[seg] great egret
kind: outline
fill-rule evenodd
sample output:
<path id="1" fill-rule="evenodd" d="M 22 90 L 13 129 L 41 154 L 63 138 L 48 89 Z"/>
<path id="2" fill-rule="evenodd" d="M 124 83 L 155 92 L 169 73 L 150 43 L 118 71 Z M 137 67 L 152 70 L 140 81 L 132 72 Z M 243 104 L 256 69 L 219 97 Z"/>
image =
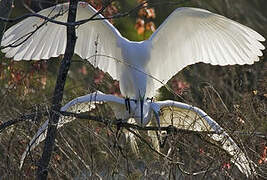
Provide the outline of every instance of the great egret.
<path id="1" fill-rule="evenodd" d="M 140 112 L 143 112 L 143 103 L 147 97 L 152 98 L 158 89 L 164 84 L 173 76 L 185 67 L 192 64 L 200 62 L 208 63 L 215 65 L 253 64 L 254 62 L 259 61 L 259 56 L 262 56 L 262 51 L 265 47 L 259 41 L 265 41 L 264 37 L 248 27 L 227 18 L 202 9 L 183 7 L 175 10 L 159 27 L 148 40 L 139 42 L 131 41 L 121 36 L 118 30 L 110 23 L 106 20 L 91 21 L 76 27 L 77 41 L 75 51 L 82 59 L 87 59 L 90 63 L 111 75 L 113 79 L 119 80 L 120 90 L 123 96 L 140 101 Z M 6 53 L 6 57 L 12 58 L 15 60 L 33 60 L 48 59 L 51 57 L 56 57 L 65 52 L 66 42 L 66 28 L 65 26 L 45 21 L 37 17 L 30 17 L 13 26 L 6 31 L 3 37 L 1 45 L 5 47 L 2 52 Z M 39 14 L 52 18 L 58 21 L 66 22 L 69 3 L 64 3 L 40 11 Z M 83 20 L 93 16 L 97 11 L 87 3 L 83 2 L 79 2 L 77 14 L 77 20 Z M 104 18 L 101 14 L 97 18 Z"/>
<path id="2" fill-rule="evenodd" d="M 224 150 L 225 150 L 232 156 L 231 160 L 239 169 L 243 173 L 247 176 L 254 174 L 254 169 L 251 165 L 251 162 L 233 140 L 224 130 L 224 129 L 203 111 L 196 107 L 186 104 L 169 100 L 163 101 L 153 102 L 147 99 L 144 103 L 148 113 L 143 116 L 147 123 L 156 124 L 158 123 L 156 119 L 160 120 L 160 126 L 167 126 L 172 125 L 178 128 L 201 132 L 202 131 L 215 131 L 216 134 L 207 135 L 212 139 L 218 142 Z M 103 102 L 108 103 L 112 109 L 117 119 L 122 119 L 124 120 L 140 118 L 140 112 L 138 112 L 139 106 L 136 102 L 131 101 L 131 113 L 125 109 L 124 103 L 124 99 L 113 95 L 107 95 L 99 91 L 83 96 L 74 99 L 61 108 L 61 111 L 78 112 L 83 112 L 90 111 L 96 104 Z M 22 167 L 25 158 L 28 152 L 34 149 L 39 143 L 45 139 L 48 126 L 48 119 L 39 129 L 30 142 L 22 156 L 20 164 L 20 168 Z M 66 123 L 73 121 L 76 118 L 72 117 L 61 116 L 59 121 L 58 128 L 63 126 Z M 133 144 L 133 148 L 137 148 L 135 143 Z M 133 143 L 136 142 L 132 138 Z M 151 137 L 155 139 L 155 136 Z"/>
<path id="3" fill-rule="evenodd" d="M 119 80 L 121 93 L 126 97 L 134 99 L 136 102 L 130 101 L 130 108 L 138 124 L 145 125 L 151 120 L 152 112 L 154 112 L 157 120 L 161 121 L 162 118 L 156 113 L 165 106 L 181 109 L 183 109 L 181 113 L 184 114 L 184 110 L 188 111 L 194 117 L 198 117 L 199 121 L 191 126 L 192 122 L 192 118 L 178 118 L 178 122 L 177 126 L 197 130 L 208 127 L 222 133 L 217 135 L 210 136 L 219 142 L 225 138 L 229 146 L 223 145 L 223 148 L 233 155 L 234 160 L 232 160 L 242 172 L 248 175 L 252 174 L 254 170 L 250 168 L 249 163 L 244 154 L 229 136 L 225 133 L 221 127 L 201 110 L 192 106 L 171 101 L 153 103 L 147 100 L 147 97 L 153 97 L 158 89 L 173 76 L 185 67 L 192 64 L 200 62 L 209 63 L 213 65 L 253 64 L 254 62 L 258 61 L 265 47 L 259 41 L 266 41 L 260 34 L 249 28 L 227 18 L 202 9 L 194 8 L 178 8 L 170 15 L 152 35 L 148 40 L 138 42 L 130 41 L 123 37 L 115 27 L 106 20 L 88 22 L 76 27 L 77 37 L 77 43 L 75 49 L 75 53 L 79 55 L 82 59 L 86 59 L 93 65 L 110 74 L 114 79 Z M 15 60 L 33 60 L 48 59 L 51 57 L 56 57 L 65 52 L 66 42 L 66 28 L 65 26 L 43 21 L 40 17 L 30 17 L 8 29 L 3 36 L 1 46 L 7 47 L 1 50 L 6 53 L 6 57 L 12 58 Z M 40 11 L 39 14 L 52 18 L 58 21 L 66 22 L 69 3 L 65 3 Z M 77 20 L 82 20 L 93 16 L 97 11 L 88 4 L 83 2 L 79 2 L 77 14 Z M 101 101 L 109 101 L 115 103 L 114 108 L 118 105 L 120 110 L 124 104 L 124 100 L 118 97 L 107 100 L 103 94 Z M 130 113 L 125 111 L 114 111 L 119 115 L 132 117 Z M 97 18 L 104 18 L 101 14 Z M 46 125 L 41 126 L 44 129 Z"/>

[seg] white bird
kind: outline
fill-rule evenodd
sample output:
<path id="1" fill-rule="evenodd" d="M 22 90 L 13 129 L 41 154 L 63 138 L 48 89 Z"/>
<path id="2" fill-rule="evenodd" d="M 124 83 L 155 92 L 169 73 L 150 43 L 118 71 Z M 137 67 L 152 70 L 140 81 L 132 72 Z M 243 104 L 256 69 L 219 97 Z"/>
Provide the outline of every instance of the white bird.
<path id="1" fill-rule="evenodd" d="M 265 41 L 264 37 L 248 27 L 227 18 L 202 9 L 185 7 L 176 9 L 159 27 L 151 36 L 148 40 L 139 42 L 131 41 L 121 36 L 118 30 L 110 23 L 106 20 L 88 22 L 76 27 L 77 39 L 75 53 L 83 59 L 87 59 L 93 65 L 99 67 L 102 71 L 107 72 L 115 79 L 119 81 L 120 89 L 123 96 L 140 101 L 140 112 L 143 111 L 143 103 L 148 96 L 150 98 L 155 96 L 157 90 L 173 76 L 185 67 L 192 64 L 200 62 L 208 63 L 215 65 L 253 64 L 254 62 L 258 61 L 265 47 L 259 41 Z M 34 60 L 47 59 L 64 54 L 66 45 L 66 26 L 44 21 L 40 18 L 36 17 L 30 17 L 8 29 L 4 34 L 0 45 L 7 48 L 2 49 L 6 56 L 15 60 Z M 58 21 L 66 22 L 69 3 L 64 3 L 40 11 L 39 14 L 52 18 Z M 83 20 L 92 17 L 97 11 L 87 3 L 79 2 L 77 13 L 77 20 Z M 104 18 L 101 14 L 97 18 Z"/>
<path id="2" fill-rule="evenodd" d="M 196 107 L 186 104 L 169 100 L 154 102 L 147 100 L 143 103 L 150 113 L 144 114 L 144 119 L 152 124 L 157 124 L 160 120 L 160 126 L 167 126 L 172 125 L 177 128 L 182 129 L 190 130 L 198 132 L 205 131 L 215 131 L 217 134 L 209 134 L 208 136 L 220 144 L 222 148 L 232 156 L 231 160 L 239 169 L 243 173 L 247 176 L 252 175 L 255 171 L 253 165 L 251 165 L 252 161 L 249 160 L 244 153 L 233 140 L 224 130 L 224 129 L 203 111 Z M 134 118 L 140 118 L 140 114 L 138 111 L 139 107 L 138 102 L 131 101 L 131 113 L 125 109 L 124 99 L 113 95 L 107 95 L 99 91 L 76 98 L 69 102 L 61 108 L 61 111 L 76 112 L 74 113 L 90 111 L 98 104 L 104 102 L 108 104 L 112 109 L 116 118 L 128 121 L 127 120 Z M 45 139 L 48 126 L 48 119 L 33 137 L 22 156 L 20 164 L 20 168 L 22 167 L 27 154 L 37 146 L 41 142 Z M 69 122 L 73 121 L 75 118 L 73 117 L 61 116 L 59 121 L 58 128 Z M 130 136 L 133 149 L 138 149 L 134 136 L 128 133 L 128 136 Z M 152 135 L 152 140 L 156 137 Z M 147 134 L 151 136 L 151 133 Z"/>
<path id="3" fill-rule="evenodd" d="M 187 116 L 182 113 L 186 122 L 183 122 L 183 118 L 179 118 L 182 124 L 178 121 L 178 126 L 201 131 L 201 127 L 209 127 L 221 133 L 222 128 L 201 110 L 188 105 L 171 101 L 154 103 L 147 101 L 147 97 L 151 97 L 155 96 L 157 90 L 173 76 L 185 67 L 192 64 L 200 62 L 209 63 L 213 65 L 217 65 L 252 64 L 258 61 L 265 47 L 259 41 L 265 41 L 264 37 L 248 27 L 220 15 L 215 14 L 206 10 L 195 8 L 178 8 L 168 17 L 152 35 L 148 40 L 138 42 L 130 41 L 123 37 L 115 27 L 106 20 L 88 22 L 76 27 L 77 39 L 75 53 L 83 59 L 87 59 L 91 64 L 110 74 L 112 78 L 118 80 L 120 84 L 120 90 L 123 96 L 136 100 L 136 102 L 130 101 L 131 109 L 135 116 L 137 123 L 145 126 L 151 119 L 152 110 L 158 117 L 157 112 L 166 105 L 176 108 L 186 110 L 194 117 L 199 117 L 200 121 L 192 126 L 192 120 L 187 123 Z M 34 17 L 30 17 L 8 29 L 3 36 L 1 46 L 6 47 L 2 50 L 6 56 L 15 60 L 34 60 L 47 59 L 64 54 L 66 45 L 66 27 L 62 25 L 46 22 L 40 18 Z M 229 148 L 224 145 L 222 147 L 232 154 L 235 161 L 232 159 L 243 173 L 250 175 L 254 170 L 249 167 L 249 160 L 246 159 L 244 154 L 229 136 L 224 132 L 218 136 L 212 135 L 211 138 L 220 141 L 226 138 L 226 142 L 232 146 Z M 66 22 L 69 3 L 65 3 L 40 11 L 39 14 L 52 18 L 58 21 Z M 79 2 L 77 14 L 77 20 L 82 20 L 92 17 L 97 11 L 87 3 Z M 124 100 L 117 97 L 117 102 L 112 95 L 111 100 L 98 99 L 102 101 L 110 101 L 123 106 Z M 129 112 L 125 111 L 117 111 L 122 115 Z M 163 120 L 160 118 L 156 118 L 158 122 Z M 104 18 L 101 14 L 97 18 Z M 166 115 L 166 119 L 170 115 Z M 237 155 L 233 151 L 238 152 Z"/>

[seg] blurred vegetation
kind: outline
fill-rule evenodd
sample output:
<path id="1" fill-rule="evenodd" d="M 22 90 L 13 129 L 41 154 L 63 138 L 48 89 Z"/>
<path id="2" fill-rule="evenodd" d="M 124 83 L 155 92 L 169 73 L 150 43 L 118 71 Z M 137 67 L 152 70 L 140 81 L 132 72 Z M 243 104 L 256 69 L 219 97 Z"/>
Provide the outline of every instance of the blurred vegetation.
<path id="1" fill-rule="evenodd" d="M 167 151 L 170 146 L 178 147 L 171 150 L 171 156 L 177 160 L 186 162 L 184 169 L 193 172 L 207 169 L 210 162 L 213 162 L 212 167 L 217 167 L 217 169 L 195 177 L 183 174 L 175 165 L 156 155 L 143 143 L 139 140 L 140 154 L 136 155 L 130 149 L 130 145 L 123 135 L 118 140 L 118 135 L 122 132 L 114 128 L 90 121 L 78 120 L 65 126 L 59 133 L 53 158 L 50 167 L 52 179 L 86 179 L 90 177 L 97 180 L 99 176 L 109 179 L 111 175 L 115 179 L 168 179 L 165 177 L 180 179 L 229 179 L 229 175 L 235 179 L 246 179 L 234 166 L 224 171 L 221 165 L 229 161 L 229 157 L 221 150 L 211 145 L 198 136 L 180 134 L 171 136 L 168 140 L 167 145 L 162 151 Z M 209 114 L 224 128 L 230 131 L 262 132 L 267 134 L 267 113 L 266 109 L 267 87 L 267 73 L 266 50 L 261 60 L 253 65 L 237 66 L 213 66 L 201 63 L 187 67 L 171 79 L 168 84 L 179 96 L 173 94 L 163 87 L 157 99 L 172 99 L 186 102 L 201 108 Z M 32 112 L 40 106 L 49 109 L 61 57 L 47 61 L 35 62 L 16 62 L 5 58 L 1 53 L 0 68 L 0 123 L 17 118 L 22 114 Z M 148 5 L 154 8 L 156 18 L 144 18 L 145 23 L 151 21 L 158 27 L 176 7 L 189 6 L 207 9 L 230 18 L 254 29 L 267 38 L 267 0 L 195 0 L 181 1 L 177 0 L 167 1 L 151 0 Z M 42 146 L 38 147 L 27 160 L 22 170 L 18 169 L 20 157 L 30 139 L 35 133 L 41 124 L 47 118 L 43 118 L 35 122 L 25 122 L 9 128 L 0 134 L 0 179 L 33 179 L 36 168 L 36 163 L 42 151 Z M 110 76 L 95 69 L 89 64 L 75 56 L 68 77 L 64 95 L 64 103 L 78 96 L 97 90 L 107 93 L 119 94 L 118 82 L 112 80 Z M 267 144 L 265 140 L 252 135 L 244 136 L 232 135 L 242 146 L 253 161 L 267 173 L 267 167 L 266 162 L 259 163 Z M 140 16 L 137 11 L 129 16 L 114 20 L 114 24 L 124 36 L 131 40 L 139 40 L 147 39 L 153 31 L 147 30 L 140 34 L 138 32 L 137 20 Z M 134 0 L 120 0 L 114 6 L 121 12 L 125 12 L 139 4 Z M 29 12 L 20 1 L 16 1 L 11 17 L 16 17 Z M 92 113 L 105 117 L 113 117 L 109 107 L 103 106 Z M 36 11 L 41 9 L 38 1 L 31 1 L 30 7 Z M 53 0 L 49 0 L 50 3 L 42 3 L 43 7 L 48 7 Z M 142 134 L 148 140 L 146 135 Z"/>

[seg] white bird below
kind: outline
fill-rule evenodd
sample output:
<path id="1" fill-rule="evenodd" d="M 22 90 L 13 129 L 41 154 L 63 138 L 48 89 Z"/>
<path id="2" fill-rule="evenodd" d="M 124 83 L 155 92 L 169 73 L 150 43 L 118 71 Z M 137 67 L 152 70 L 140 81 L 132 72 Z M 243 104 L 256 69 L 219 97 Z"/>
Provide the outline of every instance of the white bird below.
<path id="1" fill-rule="evenodd" d="M 219 143 L 225 151 L 232 156 L 231 160 L 239 169 L 243 173 L 247 176 L 251 176 L 255 171 L 253 166 L 253 162 L 248 159 L 244 153 L 233 140 L 224 130 L 224 129 L 203 111 L 196 107 L 186 104 L 169 100 L 153 102 L 147 99 L 144 103 L 148 113 L 145 114 L 144 119 L 151 124 L 158 124 L 162 127 L 172 125 L 176 128 L 190 130 L 198 132 L 205 131 L 215 131 L 217 134 L 208 134 L 209 138 Z M 104 102 L 108 104 L 112 109 L 116 118 L 119 119 L 126 120 L 140 118 L 140 114 L 137 110 L 139 106 L 136 102 L 131 101 L 131 115 L 125 108 L 124 99 L 113 95 L 108 95 L 98 91 L 97 92 L 76 98 L 69 102 L 60 109 L 64 111 L 77 113 L 90 111 L 92 109 L 98 104 Z M 37 146 L 41 142 L 45 139 L 48 126 L 48 119 L 39 129 L 30 142 L 22 156 L 20 164 L 20 168 L 22 167 L 27 154 Z M 57 127 L 59 128 L 66 124 L 76 119 L 73 117 L 61 116 Z M 134 138 L 132 138 L 133 148 L 138 149 Z M 155 136 L 149 132 L 153 141 L 155 141 Z M 136 122 L 140 122 L 137 119 Z M 160 147 L 154 147 L 157 149 Z"/>

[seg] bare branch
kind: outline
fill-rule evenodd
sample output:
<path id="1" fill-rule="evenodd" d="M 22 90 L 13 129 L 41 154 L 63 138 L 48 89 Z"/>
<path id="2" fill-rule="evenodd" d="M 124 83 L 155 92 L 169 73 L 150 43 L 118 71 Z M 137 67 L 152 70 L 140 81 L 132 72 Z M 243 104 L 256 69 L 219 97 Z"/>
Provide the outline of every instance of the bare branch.
<path id="1" fill-rule="evenodd" d="M 41 116 L 49 114 L 47 113 L 33 112 L 35 113 L 26 114 L 21 116 L 21 117 L 14 119 L 4 122 L 1 124 L 0 125 L 0 133 L 6 129 L 7 128 L 20 122 L 23 122 L 29 120 L 34 120 L 34 119 L 36 120 L 41 118 Z"/>
<path id="2" fill-rule="evenodd" d="M 36 13 L 32 13 L 26 14 L 16 18 L 10 18 L 0 17 L 0 21 L 8 22 L 10 23 L 14 23 L 22 20 L 29 17 L 37 17 L 46 20 L 47 22 L 51 22 L 56 24 L 68 26 L 76 26 L 81 25 L 90 21 L 94 20 L 95 17 L 103 12 L 104 10 L 109 4 L 108 3 L 104 6 L 96 13 L 91 17 L 87 19 L 75 22 L 65 22 L 54 20 L 54 18 L 50 18 L 46 16 L 41 15 Z M 101 18 L 104 19 L 106 18 Z"/>
<path id="3" fill-rule="evenodd" d="M 183 165 L 183 163 L 181 162 L 175 161 L 175 162 L 172 160 L 173 159 L 164 154 L 154 149 L 151 145 L 151 144 L 146 141 L 143 137 L 139 135 L 129 128 L 125 128 L 132 133 L 137 137 L 143 142 L 153 151 L 159 155 L 167 159 L 172 163 L 174 164 L 178 164 Z"/>
<path id="4" fill-rule="evenodd" d="M 11 12 L 12 7 L 14 2 L 14 0 L 4 0 L 0 1 L 0 18 L 8 18 Z M 4 32 L 6 27 L 6 23 L 2 22 L 0 24 L 0 41 L 2 40 L 2 36 Z"/>
<path id="5" fill-rule="evenodd" d="M 0 49 L 4 49 L 9 47 L 13 48 L 19 46 L 25 42 L 35 33 L 42 27 L 47 24 L 48 21 L 46 19 L 44 22 L 35 28 L 36 29 L 28 33 L 17 39 L 13 42 L 10 44 L 6 46 L 2 46 Z M 52 20 L 59 16 L 61 16 L 67 12 L 67 11 L 63 12 L 60 12 L 52 17 L 51 17 L 48 19 L 52 19 Z M 23 40 L 20 42 L 18 41 Z M 53 11 L 52 9 L 51 13 Z M 49 17 L 48 15 L 47 19 L 48 17 Z M 26 39 L 23 39 L 24 38 Z"/>
<path id="6" fill-rule="evenodd" d="M 183 2 L 164 2 L 150 3 L 153 5 L 145 5 L 145 4 L 150 1 L 146 1 L 138 5 L 129 11 L 128 11 L 124 13 L 119 13 L 112 16 L 105 17 L 101 18 L 94 18 L 98 15 L 101 14 L 104 10 L 109 4 L 110 3 L 107 3 L 95 14 L 91 17 L 90 18 L 74 22 L 64 22 L 55 20 L 52 18 L 35 13 L 32 13 L 26 14 L 16 18 L 6 18 L 0 17 L 0 21 L 8 22 L 10 23 L 14 23 L 22 20 L 29 17 L 38 17 L 47 21 L 47 22 L 51 22 L 57 24 L 67 26 L 78 26 L 86 23 L 90 21 L 104 20 L 107 19 L 107 20 L 111 19 L 115 19 L 124 17 L 128 16 L 139 9 L 153 6 L 165 4 L 180 4 Z M 113 1 L 108 1 L 111 2 Z"/>
<path id="7" fill-rule="evenodd" d="M 24 2 L 26 1 L 22 0 L 21 1 L 21 2 L 25 9 L 27 9 L 29 12 L 34 13 L 36 12 L 32 9 L 31 10 L 31 6 L 30 8 L 29 5 Z"/>
<path id="8" fill-rule="evenodd" d="M 64 111 L 60 111 L 58 114 L 69 117 L 74 117 L 80 119 L 89 120 L 105 124 L 106 125 L 110 125 L 117 126 L 125 128 L 130 128 L 135 130 L 144 131 L 159 131 L 159 130 L 158 126 L 147 126 L 143 127 L 135 124 L 127 123 L 125 119 L 105 118 L 98 116 L 94 116 L 90 115 L 87 113 L 76 113 Z M 28 114 L 22 115 L 21 117 L 7 121 L 1 124 L 0 125 L 0 133 L 3 131 L 7 128 L 18 123 L 26 121 L 34 121 L 32 122 L 38 121 L 41 117 L 50 115 L 49 114 L 49 112 L 44 110 L 45 111 L 40 111 L 36 110 L 38 111 Z M 200 134 L 204 135 L 213 134 L 218 134 L 218 132 L 212 131 L 196 131 L 184 129 L 182 129 L 172 126 L 165 126 L 161 127 L 160 126 L 160 131 L 165 131 L 171 134 L 173 133 L 176 134 L 180 133 L 183 134 L 196 134 L 196 135 Z M 256 136 L 265 140 L 267 140 L 267 136 L 264 133 L 260 132 L 255 132 L 235 131 L 229 133 L 234 134 L 246 136 Z"/>

